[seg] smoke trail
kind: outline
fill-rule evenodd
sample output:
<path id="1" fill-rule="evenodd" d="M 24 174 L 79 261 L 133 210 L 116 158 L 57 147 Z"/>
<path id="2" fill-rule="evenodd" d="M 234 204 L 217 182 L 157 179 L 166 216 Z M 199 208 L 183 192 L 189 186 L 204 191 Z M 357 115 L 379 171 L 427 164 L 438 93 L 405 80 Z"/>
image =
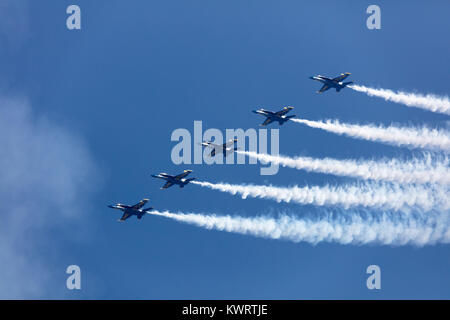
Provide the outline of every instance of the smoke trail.
<path id="1" fill-rule="evenodd" d="M 248 197 L 268 199 L 274 200 L 278 202 L 292 202 L 302 204 L 308 204 L 322 206 L 332 206 L 336 205 L 346 208 L 358 206 L 390 209 L 397 210 L 409 210 L 409 208 L 417 208 L 426 211 L 436 208 L 446 209 L 450 207 L 450 200 L 448 196 L 448 188 L 440 188 L 435 186 L 407 185 L 372 183 L 356 184 L 343 187 L 333 187 L 329 186 L 319 187 L 281 187 L 254 185 L 236 185 L 221 183 L 214 184 L 209 182 L 197 181 L 190 182 L 195 184 L 215 190 L 229 193 L 234 195 L 239 194 L 244 200 Z"/>
<path id="2" fill-rule="evenodd" d="M 450 151 L 450 132 L 443 130 L 431 129 L 426 127 L 418 128 L 410 128 L 390 126 L 388 127 L 368 125 L 361 125 L 340 123 L 338 120 L 314 121 L 303 119 L 290 119 L 294 122 L 304 124 L 310 127 L 322 129 L 340 135 L 344 135 L 356 138 L 370 141 L 381 142 L 396 146 L 405 146 L 411 148 L 426 148 L 428 149 Z"/>
<path id="3" fill-rule="evenodd" d="M 321 242 L 329 242 L 358 245 L 367 244 L 394 245 L 412 245 L 421 246 L 442 243 L 450 243 L 450 214 L 407 216 L 401 214 L 390 216 L 384 213 L 373 216 L 365 216 L 355 213 L 348 213 L 347 217 L 340 217 L 334 218 L 330 215 L 321 219 L 298 218 L 285 215 L 276 219 L 262 216 L 258 217 L 222 216 L 187 213 L 176 213 L 154 211 L 149 214 L 161 216 L 204 228 L 274 239 L 282 239 L 297 242 L 306 242 L 314 244 Z"/>
<path id="4" fill-rule="evenodd" d="M 450 184 L 449 158 L 444 157 L 440 160 L 433 158 L 429 155 L 420 160 L 416 158 L 410 161 L 404 162 L 394 159 L 389 160 L 385 159 L 379 161 L 345 160 L 339 160 L 330 158 L 318 159 L 307 157 L 297 157 L 293 158 L 282 156 L 275 156 L 267 154 L 259 154 L 255 152 L 243 151 L 237 151 L 237 153 L 243 154 L 256 159 L 264 163 L 271 162 L 278 165 L 313 172 L 317 172 L 341 176 L 345 176 L 369 180 L 379 180 L 403 183 L 427 183 Z"/>
<path id="5" fill-rule="evenodd" d="M 373 96 L 383 98 L 388 101 L 403 104 L 409 107 L 415 107 L 423 109 L 434 112 L 450 115 L 450 101 L 448 97 L 440 97 L 433 95 L 429 94 L 425 95 L 410 93 L 403 92 L 399 91 L 395 92 L 391 90 L 383 89 L 376 89 L 358 85 L 349 85 L 348 87 L 356 91 L 365 93 L 369 96 Z"/>

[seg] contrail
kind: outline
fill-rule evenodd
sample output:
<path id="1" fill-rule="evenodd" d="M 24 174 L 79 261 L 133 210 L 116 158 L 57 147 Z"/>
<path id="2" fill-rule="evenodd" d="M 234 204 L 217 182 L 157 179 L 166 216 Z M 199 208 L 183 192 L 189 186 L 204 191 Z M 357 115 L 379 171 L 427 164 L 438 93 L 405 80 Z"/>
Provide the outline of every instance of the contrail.
<path id="1" fill-rule="evenodd" d="M 434 112 L 450 115 L 450 101 L 447 96 L 441 97 L 435 95 L 429 94 L 425 95 L 403 92 L 399 91 L 395 92 L 391 90 L 385 89 L 378 89 L 352 84 L 354 85 L 348 85 L 348 87 L 356 91 L 365 93 L 369 96 L 373 96 L 382 98 L 386 100 L 405 105 L 409 107 L 415 107 L 423 109 Z"/>
<path id="2" fill-rule="evenodd" d="M 281 187 L 258 185 L 235 185 L 223 183 L 213 183 L 201 181 L 192 181 L 191 183 L 223 192 L 226 192 L 234 195 L 239 194 L 245 200 L 247 197 L 269 199 L 279 202 L 306 204 L 321 206 L 340 206 L 344 208 L 356 207 L 357 206 L 389 209 L 396 210 L 403 210 L 407 211 L 411 208 L 415 208 L 426 211 L 436 208 L 445 209 L 450 208 L 450 200 L 448 194 L 448 188 L 440 188 L 433 185 L 405 185 L 378 183 L 364 183 L 338 187 L 326 186 L 320 187 L 316 186 L 310 187 Z"/>
<path id="3" fill-rule="evenodd" d="M 335 217 L 331 215 L 320 219 L 297 218 L 292 216 L 284 215 L 276 219 L 264 216 L 254 217 L 224 216 L 189 213 L 177 213 L 153 211 L 151 214 L 173 219 L 177 221 L 195 225 L 203 228 L 273 239 L 282 239 L 297 242 L 307 242 L 313 244 L 324 242 L 358 245 L 368 244 L 391 245 L 412 245 L 421 246 L 442 243 L 446 244 L 450 243 L 450 214 L 424 215 L 413 216 L 400 214 L 390 215 L 384 213 L 373 216 L 366 216 L 355 213 L 349 213 L 345 216 Z"/>
<path id="4" fill-rule="evenodd" d="M 298 157 L 292 158 L 284 156 L 277 156 L 266 154 L 261 154 L 254 152 L 237 150 L 236 153 L 243 154 L 256 159 L 264 163 L 269 162 L 286 167 L 312 172 L 316 172 L 357 178 L 367 180 L 387 181 L 401 183 L 418 183 L 423 184 L 427 183 L 448 185 L 450 182 L 449 158 L 445 157 L 438 159 L 429 155 L 429 154 L 421 159 L 415 158 L 409 161 L 400 161 L 396 159 L 383 159 L 376 161 L 370 160 L 366 161 L 362 160 L 340 160 L 329 158 L 320 159 L 308 157 Z"/>
<path id="5" fill-rule="evenodd" d="M 432 129 L 425 127 L 418 128 L 396 127 L 391 125 L 387 127 L 370 125 L 362 125 L 341 123 L 337 120 L 314 121 L 303 119 L 290 119 L 294 122 L 304 124 L 310 127 L 322 129 L 340 135 L 345 135 L 354 138 L 384 143 L 396 146 L 403 146 L 411 148 L 423 148 L 435 150 L 450 151 L 450 132 L 443 130 Z"/>

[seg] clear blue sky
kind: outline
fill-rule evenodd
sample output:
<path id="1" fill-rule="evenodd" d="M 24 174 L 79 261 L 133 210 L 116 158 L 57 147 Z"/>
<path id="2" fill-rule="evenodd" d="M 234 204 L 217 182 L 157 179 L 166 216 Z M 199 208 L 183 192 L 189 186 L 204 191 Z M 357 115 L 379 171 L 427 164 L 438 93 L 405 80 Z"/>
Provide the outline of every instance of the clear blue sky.
<path id="1" fill-rule="evenodd" d="M 4 106 L 1 117 L 18 133 L 10 136 L 11 141 L 22 135 L 22 123 L 46 132 L 44 141 L 34 133 L 11 145 L 6 159 L 29 158 L 13 180 L 17 187 L 0 198 L 4 204 L 22 208 L 3 213 L 15 230 L 2 235 L 1 267 L 9 269 L 2 277 L 10 282 L 0 290 L 2 297 L 165 299 L 347 299 L 450 298 L 450 246 L 402 247 L 294 243 L 207 230 L 152 216 L 117 223 L 120 213 L 105 207 L 113 202 L 134 203 L 147 196 L 152 206 L 161 210 L 252 216 L 282 210 L 302 213 L 315 207 L 281 204 L 267 200 L 244 199 L 195 186 L 159 190 L 162 181 L 150 178 L 150 174 L 163 171 L 175 173 L 187 168 L 195 170 L 193 176 L 215 182 L 291 185 L 339 184 L 353 180 L 283 168 L 274 176 L 261 176 L 257 165 L 174 165 L 170 158 L 172 131 L 178 128 L 193 129 L 193 120 L 202 120 L 204 128 L 253 128 L 263 119 L 249 111 L 260 106 L 273 109 L 292 104 L 296 115 L 309 119 L 336 118 L 344 122 L 446 126 L 449 117 L 388 102 L 346 89 L 337 95 L 333 90 L 317 96 L 319 84 L 307 78 L 318 73 L 332 76 L 351 71 L 351 80 L 367 85 L 442 95 L 449 95 L 449 1 L 191 1 L 57 0 L 53 1 L 11 1 L 2 8 L 0 63 L 0 91 L 3 101 L 11 98 L 10 108 L 19 105 L 31 114 L 16 116 L 24 122 L 9 122 L 10 110 Z M 409 157 L 414 151 L 343 137 L 288 122 L 280 129 L 280 153 L 295 156 L 354 158 Z M 65 290 L 65 268 L 72 263 L 82 267 L 82 291 Z M 374 291 L 366 289 L 366 268 L 375 263 L 382 269 L 382 290 Z M 381 6 L 382 29 L 373 31 L 366 29 L 366 7 L 372 3 Z M 66 30 L 66 7 L 72 3 L 81 6 L 82 30 Z M 35 180 L 28 175 L 41 170 Z M 11 186 L 1 182 L 4 193 Z M 31 223 L 13 222 L 20 218 Z M 18 148 L 17 158 L 10 154 Z"/>

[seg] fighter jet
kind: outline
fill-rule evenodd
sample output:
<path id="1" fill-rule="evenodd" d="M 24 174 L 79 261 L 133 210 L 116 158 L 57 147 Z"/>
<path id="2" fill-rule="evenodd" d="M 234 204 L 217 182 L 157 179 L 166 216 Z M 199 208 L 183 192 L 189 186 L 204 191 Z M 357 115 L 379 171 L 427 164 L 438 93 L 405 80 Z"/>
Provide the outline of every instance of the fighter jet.
<path id="1" fill-rule="evenodd" d="M 124 213 L 120 219 L 118 221 L 122 222 L 124 221 L 133 215 L 137 215 L 137 219 L 141 219 L 143 216 L 154 208 L 150 207 L 143 209 L 141 208 L 150 200 L 148 199 L 142 199 L 140 202 L 132 206 L 124 205 L 119 203 L 115 205 L 108 205 L 109 208 L 116 209 L 123 211 Z"/>
<path id="2" fill-rule="evenodd" d="M 345 79 L 352 73 L 348 73 L 343 73 L 339 76 L 332 79 L 319 75 L 311 77 L 310 78 L 310 79 L 318 81 L 324 84 L 320 90 L 316 93 L 321 93 L 331 88 L 335 88 L 337 93 L 348 85 L 354 83 L 352 82 L 341 82 Z"/>
<path id="3" fill-rule="evenodd" d="M 180 174 L 174 176 L 166 173 L 160 173 L 156 175 L 150 175 L 155 178 L 159 178 L 167 181 L 161 189 L 166 189 L 170 187 L 175 184 L 179 185 L 181 189 L 182 188 L 190 182 L 197 178 L 192 178 L 186 179 L 184 178 L 192 172 L 192 170 L 184 170 L 184 172 Z"/>
<path id="4" fill-rule="evenodd" d="M 288 106 L 277 112 L 274 112 L 263 109 L 254 110 L 251 112 L 265 116 L 267 119 L 259 126 L 265 126 L 275 121 L 276 121 L 280 124 L 278 125 L 283 125 L 283 123 L 294 117 L 296 115 L 286 116 L 286 114 L 295 107 L 289 106 Z"/>
<path id="5" fill-rule="evenodd" d="M 217 154 L 218 154 L 222 153 L 225 157 L 237 150 L 237 146 L 234 145 L 237 141 L 237 139 L 230 139 L 230 140 L 223 144 L 217 144 L 210 142 L 202 142 L 201 145 L 203 146 L 212 148 L 211 153 L 210 151 L 209 157 L 213 157 Z"/>

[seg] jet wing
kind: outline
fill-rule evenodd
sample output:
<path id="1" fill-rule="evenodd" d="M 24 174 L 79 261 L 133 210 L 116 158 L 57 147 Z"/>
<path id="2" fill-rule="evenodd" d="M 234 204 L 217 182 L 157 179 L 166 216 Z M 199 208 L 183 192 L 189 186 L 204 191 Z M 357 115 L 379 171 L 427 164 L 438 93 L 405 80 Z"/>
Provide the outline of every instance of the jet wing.
<path id="1" fill-rule="evenodd" d="M 332 79 L 333 81 L 340 82 L 347 78 L 350 75 L 348 74 L 341 74 L 341 75 Z"/>
<path id="2" fill-rule="evenodd" d="M 235 151 L 238 149 L 236 148 L 229 148 L 231 149 L 226 149 L 225 154 L 226 158 L 227 157 Z"/>
<path id="3" fill-rule="evenodd" d="M 210 142 L 203 142 L 202 145 L 205 146 L 214 148 L 216 147 L 220 147 L 221 145 Z"/>
<path id="4" fill-rule="evenodd" d="M 185 177 L 190 174 L 191 171 L 186 171 L 180 174 L 175 176 L 174 178 L 177 179 L 181 179 Z M 215 149 L 214 147 L 213 152 Z"/>
<path id="5" fill-rule="evenodd" d="M 291 109 L 289 108 L 283 108 L 283 109 L 275 113 L 277 116 L 282 116 L 288 113 L 292 108 Z"/>
<path id="6" fill-rule="evenodd" d="M 257 114 L 264 115 L 274 115 L 275 113 L 271 111 L 263 109 L 259 109 L 255 111 L 252 111 Z"/>
<path id="7" fill-rule="evenodd" d="M 168 181 L 168 182 L 165 183 L 161 189 L 166 189 L 172 186 L 173 184 L 173 183 Z"/>
<path id="8" fill-rule="evenodd" d="M 235 139 L 232 139 L 223 144 L 223 147 L 228 148 L 232 146 L 233 146 L 236 141 Z"/>
<path id="9" fill-rule="evenodd" d="M 212 149 L 209 155 L 209 157 L 213 157 L 217 154 L 215 153 L 220 153 L 220 152 L 222 149 L 222 147 L 216 147 Z M 215 151 L 217 150 L 218 152 Z"/>
<path id="10" fill-rule="evenodd" d="M 225 154 L 225 156 L 227 156 L 235 151 L 235 149 L 230 147 L 232 146 L 231 145 L 227 147 L 225 147 L 214 149 L 212 150 L 209 156 L 212 157 L 213 157 L 217 154 Z"/>
<path id="11" fill-rule="evenodd" d="M 132 206 L 131 208 L 136 209 L 140 209 L 149 201 L 146 199 L 141 200 L 139 203 L 138 203 Z"/>
<path id="12" fill-rule="evenodd" d="M 270 118 L 267 118 L 261 125 L 261 126 L 265 126 L 273 122 L 274 121 Z"/>
<path id="13" fill-rule="evenodd" d="M 213 157 L 217 154 L 215 153 L 220 153 L 226 144 L 217 144 L 209 142 L 206 144 L 202 144 L 205 146 L 212 148 L 212 149 L 208 156 L 211 157 Z M 187 174 L 183 176 L 180 177 L 182 178 L 187 175 Z"/>
<path id="14" fill-rule="evenodd" d="M 324 84 L 320 90 L 319 89 L 318 93 L 321 93 L 328 90 L 329 88 L 330 90 L 330 86 L 329 86 L 326 84 Z"/>
<path id="15" fill-rule="evenodd" d="M 119 221 L 124 221 L 130 217 L 132 215 L 130 214 L 126 212 L 125 212 L 122 217 L 121 217 Z"/>

